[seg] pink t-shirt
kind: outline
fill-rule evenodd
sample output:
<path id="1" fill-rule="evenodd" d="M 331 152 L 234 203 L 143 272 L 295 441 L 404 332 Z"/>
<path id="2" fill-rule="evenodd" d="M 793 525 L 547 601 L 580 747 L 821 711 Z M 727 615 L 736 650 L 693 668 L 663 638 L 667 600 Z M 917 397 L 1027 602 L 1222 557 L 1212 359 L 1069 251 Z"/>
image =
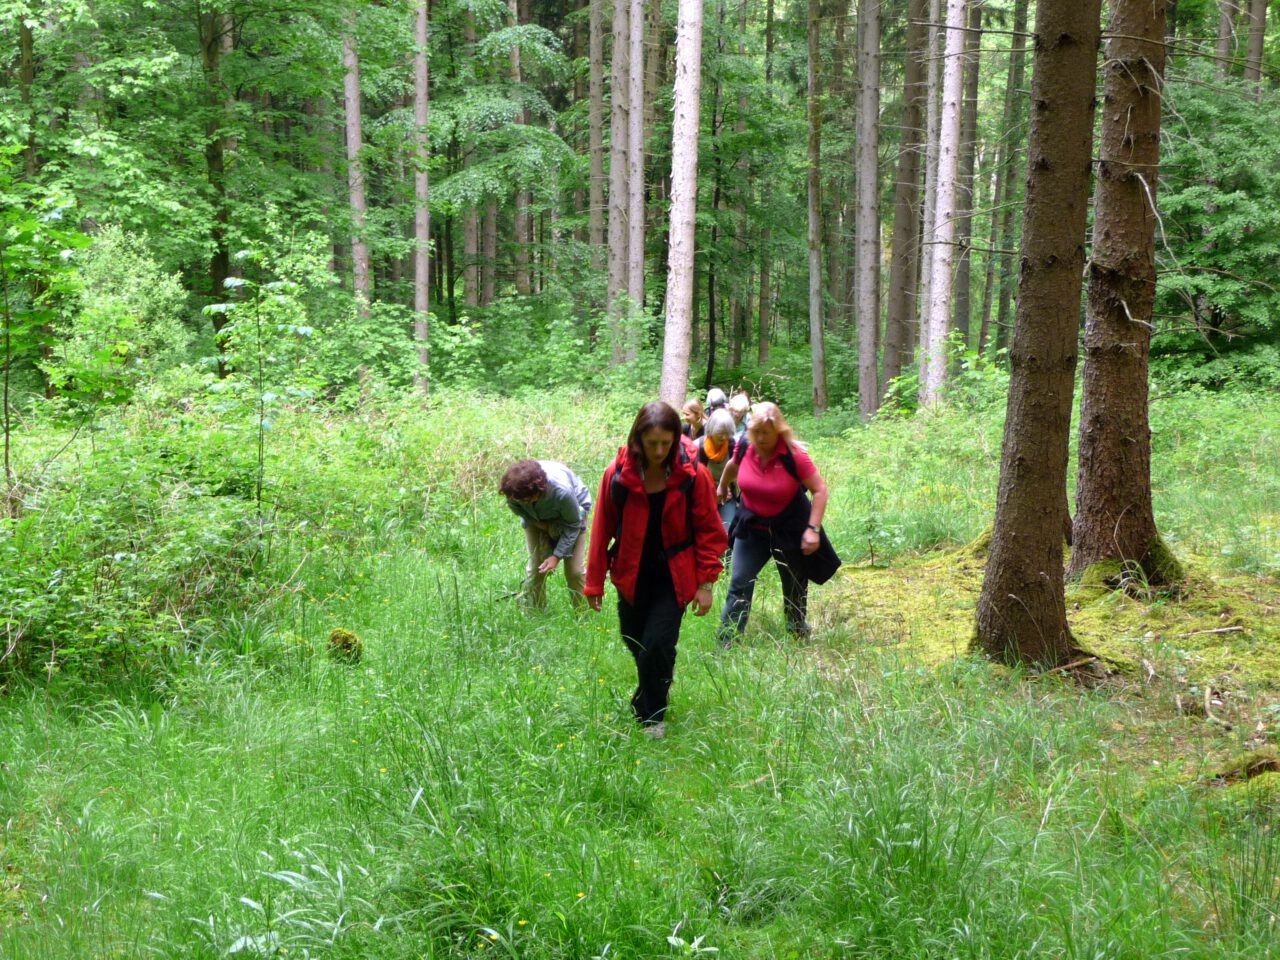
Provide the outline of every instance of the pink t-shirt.
<path id="1" fill-rule="evenodd" d="M 779 438 L 774 454 L 766 464 L 762 464 L 754 444 L 749 446 L 740 464 L 737 480 L 744 506 L 758 516 L 768 518 L 777 516 L 791 503 L 801 485 L 784 466 L 780 455 L 784 450 L 790 449 L 794 458 L 796 470 L 801 480 L 806 480 L 818 471 L 809 454 L 799 448 L 789 448 L 785 440 Z"/>

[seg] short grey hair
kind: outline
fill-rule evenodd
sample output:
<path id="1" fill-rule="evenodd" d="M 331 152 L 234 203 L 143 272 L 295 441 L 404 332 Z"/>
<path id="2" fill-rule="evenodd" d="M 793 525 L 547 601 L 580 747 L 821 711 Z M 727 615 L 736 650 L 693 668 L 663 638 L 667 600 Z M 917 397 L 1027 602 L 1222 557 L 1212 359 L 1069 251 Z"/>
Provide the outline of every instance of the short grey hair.
<path id="1" fill-rule="evenodd" d="M 726 438 L 733 436 L 736 430 L 736 425 L 732 415 L 728 410 L 721 408 L 714 411 L 708 419 L 704 431 L 708 437 Z"/>

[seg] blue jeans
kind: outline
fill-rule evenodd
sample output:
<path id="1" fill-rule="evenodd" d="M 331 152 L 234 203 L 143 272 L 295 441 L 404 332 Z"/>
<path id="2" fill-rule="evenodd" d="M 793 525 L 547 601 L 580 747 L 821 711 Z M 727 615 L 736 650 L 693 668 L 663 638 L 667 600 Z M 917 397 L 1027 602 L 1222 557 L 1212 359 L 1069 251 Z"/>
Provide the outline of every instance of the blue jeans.
<path id="1" fill-rule="evenodd" d="M 804 636 L 810 631 L 806 621 L 808 580 L 788 564 L 781 548 L 775 541 L 770 531 L 753 529 L 745 536 L 737 538 L 733 544 L 733 565 L 728 594 L 722 611 L 718 639 L 722 645 L 729 645 L 740 636 L 747 626 L 756 583 L 760 573 L 772 555 L 777 565 L 782 586 L 787 629 L 794 634 Z"/>

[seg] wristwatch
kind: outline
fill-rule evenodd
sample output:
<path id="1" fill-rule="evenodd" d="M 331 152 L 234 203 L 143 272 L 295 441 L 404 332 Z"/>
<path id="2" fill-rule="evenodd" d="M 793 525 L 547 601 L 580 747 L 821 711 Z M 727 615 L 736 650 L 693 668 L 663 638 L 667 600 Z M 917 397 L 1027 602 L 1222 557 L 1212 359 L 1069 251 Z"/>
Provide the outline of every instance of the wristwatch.
<path id="1" fill-rule="evenodd" d="M 820 532 L 820 527 L 816 525 L 811 524 L 807 524 L 807 529 L 808 529 L 816 533 Z"/>

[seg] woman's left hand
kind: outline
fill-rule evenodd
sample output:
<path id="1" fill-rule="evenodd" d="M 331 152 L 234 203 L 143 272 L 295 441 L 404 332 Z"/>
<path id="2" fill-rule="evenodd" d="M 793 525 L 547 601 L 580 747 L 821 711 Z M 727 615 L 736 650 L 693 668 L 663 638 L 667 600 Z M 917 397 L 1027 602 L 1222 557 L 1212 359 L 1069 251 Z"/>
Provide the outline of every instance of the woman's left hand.
<path id="1" fill-rule="evenodd" d="M 802 536 L 801 543 L 802 554 L 811 555 L 817 550 L 820 544 L 819 533 L 810 528 L 806 528 Z"/>
<path id="2" fill-rule="evenodd" d="M 713 596 L 711 588 L 706 586 L 702 586 L 696 591 L 694 599 L 695 616 L 705 616 L 711 608 L 713 601 Z"/>

